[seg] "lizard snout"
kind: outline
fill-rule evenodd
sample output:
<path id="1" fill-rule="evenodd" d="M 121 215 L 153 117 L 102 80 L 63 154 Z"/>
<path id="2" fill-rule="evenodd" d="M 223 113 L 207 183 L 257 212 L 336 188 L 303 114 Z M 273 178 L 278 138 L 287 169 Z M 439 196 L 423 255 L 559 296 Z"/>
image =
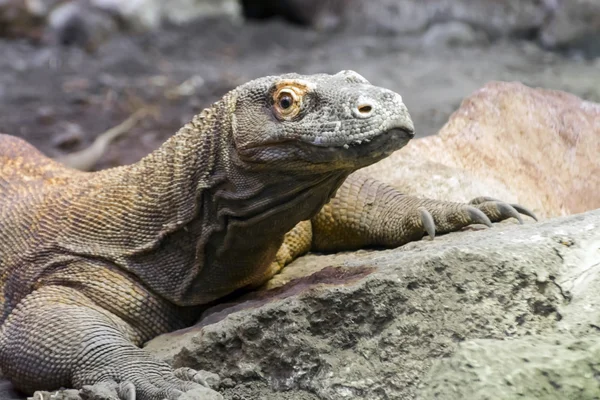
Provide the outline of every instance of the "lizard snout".
<path id="1" fill-rule="evenodd" d="M 388 134 L 393 134 L 407 139 L 411 139 L 413 138 L 415 134 L 414 130 L 407 127 L 404 127 L 400 128 L 394 128 L 389 131 L 388 130 Z"/>

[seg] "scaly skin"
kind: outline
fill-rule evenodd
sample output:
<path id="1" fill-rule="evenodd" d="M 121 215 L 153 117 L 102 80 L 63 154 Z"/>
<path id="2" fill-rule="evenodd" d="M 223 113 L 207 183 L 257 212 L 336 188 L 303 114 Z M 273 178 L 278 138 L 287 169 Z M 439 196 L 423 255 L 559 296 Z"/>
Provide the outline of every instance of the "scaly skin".
<path id="1" fill-rule="evenodd" d="M 454 231 L 472 223 L 486 223 L 519 216 L 513 207 L 495 200 L 479 199 L 471 205 L 413 198 L 366 176 L 351 173 L 383 158 L 405 145 L 413 135 L 413 123 L 399 95 L 373 86 L 351 70 L 332 75 L 265 77 L 238 87 L 196 117 L 156 151 L 134 165 L 92 173 L 75 171 L 47 158 L 20 139 L 0 134 L 0 283 L 1 295 L 0 361 L 1 369 L 21 391 L 29 392 L 112 382 L 115 398 L 148 400 L 177 399 L 183 392 L 194 393 L 200 398 L 201 380 L 192 369 L 173 370 L 138 347 L 156 335 L 189 325 L 197 317 L 196 308 L 243 287 L 261 285 L 297 256 L 311 250 L 328 251 L 355 249 L 367 246 L 398 246 L 429 233 Z"/>

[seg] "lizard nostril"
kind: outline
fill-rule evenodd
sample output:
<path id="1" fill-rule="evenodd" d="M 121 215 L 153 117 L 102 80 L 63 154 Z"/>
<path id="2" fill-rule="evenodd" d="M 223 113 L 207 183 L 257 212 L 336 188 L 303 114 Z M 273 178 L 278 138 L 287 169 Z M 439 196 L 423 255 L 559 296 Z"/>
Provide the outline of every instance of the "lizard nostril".
<path id="1" fill-rule="evenodd" d="M 355 106 L 352 111 L 355 117 L 360 118 L 367 118 L 371 116 L 375 110 L 375 106 L 372 100 L 368 98 L 363 97 L 358 99 Z"/>

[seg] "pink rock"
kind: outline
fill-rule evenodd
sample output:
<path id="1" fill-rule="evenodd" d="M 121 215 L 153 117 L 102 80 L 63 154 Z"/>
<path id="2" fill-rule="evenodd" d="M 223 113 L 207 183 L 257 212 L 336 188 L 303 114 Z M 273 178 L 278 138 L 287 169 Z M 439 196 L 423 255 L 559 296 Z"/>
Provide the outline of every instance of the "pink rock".
<path id="1" fill-rule="evenodd" d="M 467 201 L 477 196 L 486 195 L 521 204 L 532 209 L 540 217 L 551 217 L 572 214 L 600 208 L 600 104 L 589 102 L 564 92 L 531 88 L 519 83 L 491 82 L 467 98 L 437 135 L 415 140 L 389 158 L 369 168 L 372 173 L 409 193 L 421 196 L 456 201 Z"/>

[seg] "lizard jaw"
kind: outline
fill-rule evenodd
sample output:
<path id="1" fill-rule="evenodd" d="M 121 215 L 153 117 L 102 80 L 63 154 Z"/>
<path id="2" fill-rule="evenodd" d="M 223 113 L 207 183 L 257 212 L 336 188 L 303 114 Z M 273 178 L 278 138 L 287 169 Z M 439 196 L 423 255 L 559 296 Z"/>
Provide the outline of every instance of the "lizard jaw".
<path id="1" fill-rule="evenodd" d="M 258 164 L 270 162 L 264 157 L 266 153 L 270 153 L 273 148 L 279 148 L 283 153 L 287 153 L 290 158 L 311 165 L 333 163 L 337 165 L 335 169 L 343 165 L 349 169 L 360 168 L 378 161 L 388 156 L 406 145 L 414 135 L 412 127 L 397 126 L 372 137 L 350 140 L 345 143 L 333 144 L 318 143 L 314 141 L 294 140 L 275 141 L 243 149 L 240 153 L 245 161 Z"/>

